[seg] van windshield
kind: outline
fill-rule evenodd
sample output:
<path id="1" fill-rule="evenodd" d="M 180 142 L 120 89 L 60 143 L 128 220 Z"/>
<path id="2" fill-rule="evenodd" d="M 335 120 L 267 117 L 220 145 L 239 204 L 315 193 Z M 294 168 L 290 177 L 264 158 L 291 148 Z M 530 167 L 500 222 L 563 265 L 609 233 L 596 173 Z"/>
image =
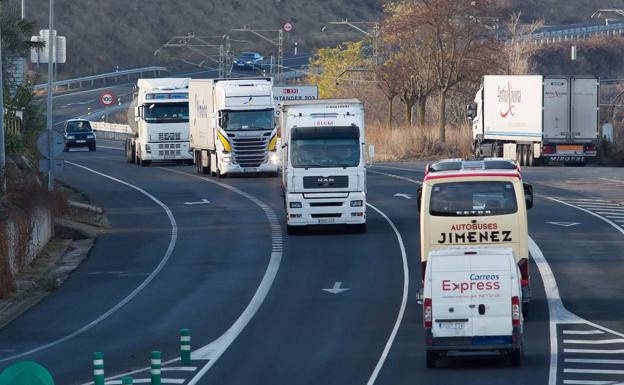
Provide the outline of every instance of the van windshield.
<path id="1" fill-rule="evenodd" d="M 89 121 L 68 121 L 66 127 L 66 132 L 91 132 L 92 130 Z"/>
<path id="2" fill-rule="evenodd" d="M 477 182 L 457 182 L 441 183 L 437 184 L 432 187 L 429 209 L 430 216 L 490 216 L 511 214 L 517 212 L 517 203 L 513 184 L 511 182 L 497 181 L 479 181 Z"/>

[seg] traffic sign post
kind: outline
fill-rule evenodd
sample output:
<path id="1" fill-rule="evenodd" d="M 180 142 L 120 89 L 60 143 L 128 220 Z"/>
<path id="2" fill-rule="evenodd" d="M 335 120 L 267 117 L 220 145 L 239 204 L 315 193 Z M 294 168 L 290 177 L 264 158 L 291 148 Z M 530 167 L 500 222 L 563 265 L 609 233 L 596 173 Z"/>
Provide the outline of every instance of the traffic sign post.
<path id="1" fill-rule="evenodd" d="M 55 172 L 63 171 L 64 159 L 54 159 L 62 153 L 65 145 L 63 136 L 61 136 L 58 132 L 45 130 L 38 138 L 36 144 L 38 151 L 46 158 L 39 161 L 39 170 L 42 172 L 47 172 L 51 175 Z"/>
<path id="2" fill-rule="evenodd" d="M 104 91 L 100 96 L 100 101 L 103 106 L 104 104 L 105 110 L 105 121 L 108 121 L 108 107 L 114 104 L 115 102 L 115 98 L 113 94 L 109 91 Z"/>

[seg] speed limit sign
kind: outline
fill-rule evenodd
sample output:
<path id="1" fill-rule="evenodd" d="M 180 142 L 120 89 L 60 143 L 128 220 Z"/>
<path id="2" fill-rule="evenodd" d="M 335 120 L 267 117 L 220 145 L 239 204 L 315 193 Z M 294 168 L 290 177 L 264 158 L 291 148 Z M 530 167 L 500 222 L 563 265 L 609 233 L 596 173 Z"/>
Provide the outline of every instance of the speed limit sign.
<path id="1" fill-rule="evenodd" d="M 100 101 L 104 106 L 108 106 L 113 105 L 115 101 L 115 97 L 109 92 L 103 92 L 100 97 Z"/>
<path id="2" fill-rule="evenodd" d="M 293 24 L 289 22 L 286 22 L 283 26 L 283 30 L 286 32 L 291 32 L 293 29 Z"/>

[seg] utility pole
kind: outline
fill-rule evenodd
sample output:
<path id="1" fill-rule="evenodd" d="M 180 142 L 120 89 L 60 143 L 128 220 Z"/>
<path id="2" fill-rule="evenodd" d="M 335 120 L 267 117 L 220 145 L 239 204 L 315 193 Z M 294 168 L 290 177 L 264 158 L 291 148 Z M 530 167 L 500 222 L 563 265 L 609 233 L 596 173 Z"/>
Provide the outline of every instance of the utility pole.
<path id="1" fill-rule="evenodd" d="M 4 118 L 4 110 L 3 87 L 3 79 L 2 75 L 3 71 L 2 64 L 1 32 L 0 28 L 0 195 L 0 199 L 6 192 L 6 170 L 5 147 L 5 141 Z"/>
<path id="2" fill-rule="evenodd" d="M 276 83 L 281 81 L 283 68 L 283 33 L 282 29 L 276 30 L 254 30 L 247 26 L 237 29 L 233 29 L 230 31 L 241 32 L 247 32 L 251 33 L 272 44 L 278 47 L 277 67 L 275 71 L 275 77 Z M 274 31 L 278 33 L 277 41 L 266 36 L 265 37 L 265 33 L 274 33 Z"/>
<path id="3" fill-rule="evenodd" d="M 48 182 L 48 191 L 53 191 L 54 183 L 54 179 L 51 154 L 52 152 L 52 116 L 53 100 L 52 96 L 53 92 L 53 71 L 54 63 L 56 60 L 55 50 L 54 50 L 56 35 L 53 36 L 54 26 L 54 0 L 49 0 L 49 21 L 48 46 L 48 80 L 47 103 L 47 119 L 48 141 L 48 157 L 49 161 Z"/>

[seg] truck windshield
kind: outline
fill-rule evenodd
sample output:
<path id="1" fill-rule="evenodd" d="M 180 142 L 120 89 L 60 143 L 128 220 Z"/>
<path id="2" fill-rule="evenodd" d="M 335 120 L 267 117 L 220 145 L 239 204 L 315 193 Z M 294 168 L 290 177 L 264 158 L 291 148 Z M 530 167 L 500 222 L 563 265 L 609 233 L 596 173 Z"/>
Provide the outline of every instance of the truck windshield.
<path id="1" fill-rule="evenodd" d="M 511 214 L 517 212 L 517 206 L 516 197 L 513 184 L 510 182 L 498 181 L 480 181 L 478 182 L 460 182 L 440 183 L 433 186 L 431 192 L 431 196 L 429 210 L 430 215 L 437 216 L 487 216 Z"/>
<path id="2" fill-rule="evenodd" d="M 291 140 L 291 162 L 294 167 L 316 168 L 333 167 L 354 167 L 360 164 L 359 142 L 358 138 L 338 138 L 300 138 Z"/>
<path id="3" fill-rule="evenodd" d="M 253 110 L 235 111 L 229 110 L 223 111 L 222 122 L 222 128 L 226 131 L 249 130 L 272 130 L 274 126 L 274 109 L 268 109 L 266 110 Z"/>
<path id="4" fill-rule="evenodd" d="M 144 108 L 144 118 L 146 122 L 153 123 L 164 123 L 187 122 L 189 121 L 189 113 L 188 102 L 182 103 L 158 103 L 146 104 Z"/>

